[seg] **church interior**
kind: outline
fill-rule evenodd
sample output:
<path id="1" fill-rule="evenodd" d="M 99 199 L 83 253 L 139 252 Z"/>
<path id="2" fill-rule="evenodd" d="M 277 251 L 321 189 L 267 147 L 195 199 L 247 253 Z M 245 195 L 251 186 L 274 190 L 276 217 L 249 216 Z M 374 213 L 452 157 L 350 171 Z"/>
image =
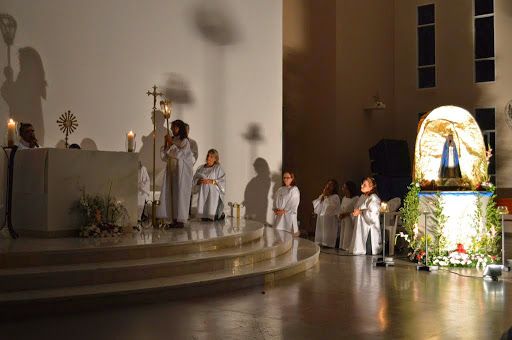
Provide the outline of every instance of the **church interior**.
<path id="1" fill-rule="evenodd" d="M 511 0 L 78 0 L 2 0 L 0 7 L 0 134 L 3 151 L 0 157 L 0 303 L 2 339 L 409 339 L 512 339 L 512 106 L 512 48 L 508 42 L 512 24 Z"/>

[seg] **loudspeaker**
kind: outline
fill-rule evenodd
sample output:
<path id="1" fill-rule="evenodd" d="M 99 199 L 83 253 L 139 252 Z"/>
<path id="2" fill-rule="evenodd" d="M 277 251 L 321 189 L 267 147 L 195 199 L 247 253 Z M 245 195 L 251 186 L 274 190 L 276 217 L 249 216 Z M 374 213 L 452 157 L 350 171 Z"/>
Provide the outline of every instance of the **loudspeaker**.
<path id="1" fill-rule="evenodd" d="M 397 177 L 409 177 L 411 174 L 411 164 L 407 142 L 403 140 L 382 139 L 374 146 L 369 149 L 369 155 L 371 162 L 371 169 L 372 173 L 386 176 Z"/>

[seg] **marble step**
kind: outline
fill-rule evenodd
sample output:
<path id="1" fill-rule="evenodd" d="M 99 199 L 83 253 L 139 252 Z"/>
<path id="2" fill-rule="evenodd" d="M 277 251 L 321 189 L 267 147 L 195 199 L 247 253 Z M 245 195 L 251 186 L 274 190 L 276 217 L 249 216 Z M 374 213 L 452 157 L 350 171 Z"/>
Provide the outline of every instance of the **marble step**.
<path id="1" fill-rule="evenodd" d="M 229 269 L 169 277 L 95 285 L 79 286 L 0 293 L 0 316 L 8 316 L 34 314 L 47 314 L 49 309 L 56 311 L 76 310 L 78 306 L 86 308 L 92 306 L 96 307 L 103 304 L 121 304 L 137 302 L 150 302 L 204 295 L 259 285 L 271 285 L 274 281 L 288 277 L 307 270 L 315 265 L 318 261 L 319 247 L 312 242 L 304 239 L 294 238 L 290 250 L 282 255 L 266 260 Z"/>
<path id="2" fill-rule="evenodd" d="M 196 273 L 204 273 L 222 270 L 235 270 L 239 267 L 252 264 L 279 256 L 290 250 L 294 237 L 289 233 L 271 228 L 265 227 L 263 237 L 256 241 L 229 248 L 211 251 L 151 258 L 106 262 L 13 268 L 0 269 L 0 291 L 12 291 L 55 288 L 82 285 L 92 285 L 166 277 L 171 277 Z"/>
<path id="3" fill-rule="evenodd" d="M 234 247 L 257 240 L 263 236 L 264 224 L 250 220 L 229 218 L 224 221 L 214 223 L 210 222 L 190 221 L 184 229 L 172 229 L 168 230 L 152 229 L 126 234 L 120 237 L 112 238 L 87 239 L 79 238 L 57 238 L 53 239 L 21 238 L 14 240 L 7 237 L 0 239 L 0 268 L 11 268 L 58 265 L 106 262 L 170 256 L 181 254 L 188 254 Z"/>

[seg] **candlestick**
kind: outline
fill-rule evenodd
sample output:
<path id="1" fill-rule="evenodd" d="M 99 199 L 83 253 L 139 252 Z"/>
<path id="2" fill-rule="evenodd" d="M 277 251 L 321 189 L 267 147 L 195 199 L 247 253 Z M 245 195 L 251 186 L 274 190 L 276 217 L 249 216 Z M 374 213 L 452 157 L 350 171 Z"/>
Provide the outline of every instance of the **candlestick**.
<path id="1" fill-rule="evenodd" d="M 13 119 L 9 119 L 7 131 L 7 142 L 8 146 L 13 146 L 15 141 L 16 129 L 16 124 L 14 120 Z"/>
<path id="2" fill-rule="evenodd" d="M 134 152 L 135 150 L 135 135 L 132 130 L 127 133 L 127 146 L 128 152 Z"/>

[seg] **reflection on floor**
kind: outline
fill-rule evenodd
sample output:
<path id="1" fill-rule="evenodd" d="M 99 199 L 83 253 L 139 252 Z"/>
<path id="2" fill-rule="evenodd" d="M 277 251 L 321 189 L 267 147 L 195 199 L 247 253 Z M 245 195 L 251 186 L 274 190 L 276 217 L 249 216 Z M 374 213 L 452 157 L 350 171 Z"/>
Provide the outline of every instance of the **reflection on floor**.
<path id="1" fill-rule="evenodd" d="M 7 339 L 93 339 L 271 339 L 275 338 L 298 339 L 380 338 L 403 339 L 445 338 L 450 339 L 496 339 L 512 325 L 512 309 L 509 305 L 512 292 L 512 276 L 509 272 L 498 282 L 483 281 L 478 271 L 467 271 L 461 274 L 442 270 L 436 273 L 419 272 L 405 261 L 397 261 L 395 268 L 372 268 L 369 256 L 346 256 L 342 253 L 327 254 L 323 252 L 318 265 L 307 272 L 276 282 L 274 286 L 245 289 L 206 297 L 144 305 L 132 305 L 119 308 L 107 308 L 91 312 L 51 316 L 14 321 L 2 320 L 2 338 Z M 507 250 L 512 244 L 510 236 L 507 240 Z"/>

